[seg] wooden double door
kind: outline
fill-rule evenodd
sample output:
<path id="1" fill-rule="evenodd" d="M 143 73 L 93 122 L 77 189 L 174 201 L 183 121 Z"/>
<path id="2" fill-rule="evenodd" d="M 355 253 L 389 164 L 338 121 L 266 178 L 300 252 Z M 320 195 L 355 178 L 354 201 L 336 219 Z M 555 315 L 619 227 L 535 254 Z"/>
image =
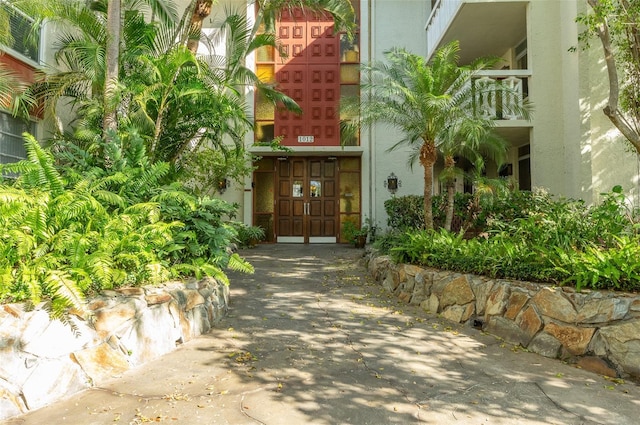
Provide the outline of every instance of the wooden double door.
<path id="1" fill-rule="evenodd" d="M 339 197 L 338 162 L 335 158 L 327 157 L 290 157 L 279 161 L 276 166 L 276 185 L 275 208 L 276 234 L 277 242 L 286 243 L 336 243 L 339 230 Z"/>

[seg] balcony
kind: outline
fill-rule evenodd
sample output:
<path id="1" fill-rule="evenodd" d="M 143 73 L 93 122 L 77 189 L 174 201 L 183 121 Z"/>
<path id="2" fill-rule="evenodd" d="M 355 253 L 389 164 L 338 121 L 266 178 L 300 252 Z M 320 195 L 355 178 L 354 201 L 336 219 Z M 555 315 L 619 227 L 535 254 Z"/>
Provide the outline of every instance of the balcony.
<path id="1" fill-rule="evenodd" d="M 528 96 L 528 80 L 531 75 L 530 70 L 490 70 L 478 72 L 472 82 L 475 90 L 474 105 L 477 111 L 485 117 L 497 120 L 499 126 L 529 126 L 521 121 L 525 119 L 520 112 Z"/>
<path id="2" fill-rule="evenodd" d="M 460 56 L 460 64 L 467 64 L 480 56 L 503 56 L 509 49 L 514 47 L 527 38 L 526 29 L 527 2 L 523 1 L 477 0 L 436 0 L 433 4 L 432 11 L 426 23 L 427 51 L 426 56 L 429 60 L 437 49 L 453 40 L 459 40 L 461 49 Z"/>
<path id="3" fill-rule="evenodd" d="M 437 0 L 428 19 L 426 26 L 427 36 L 427 57 L 430 57 L 437 48 L 440 41 L 449 27 L 453 20 L 463 4 L 463 0 Z"/>

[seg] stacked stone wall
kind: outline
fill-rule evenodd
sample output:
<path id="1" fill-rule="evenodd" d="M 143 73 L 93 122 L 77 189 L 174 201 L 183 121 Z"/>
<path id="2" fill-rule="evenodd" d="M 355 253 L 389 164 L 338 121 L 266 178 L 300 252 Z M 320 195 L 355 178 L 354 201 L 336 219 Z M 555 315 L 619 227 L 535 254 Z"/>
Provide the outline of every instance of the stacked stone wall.
<path id="1" fill-rule="evenodd" d="M 188 283 L 176 282 L 166 284 L 161 287 L 125 288 L 114 291 L 106 291 L 100 296 L 89 301 L 87 305 L 87 314 L 70 315 L 73 327 L 58 320 L 51 320 L 48 313 L 40 306 L 27 312 L 22 304 L 0 305 L 0 419 L 9 418 L 46 405 L 89 387 L 98 386 L 106 380 L 119 375 L 128 369 L 143 364 L 175 349 L 178 345 L 210 330 L 212 326 L 224 316 L 228 307 L 229 291 L 227 286 L 213 279 L 206 278 L 200 281 Z"/>
<path id="2" fill-rule="evenodd" d="M 406 303 L 418 305 L 426 311 L 438 314 L 451 321 L 469 324 L 546 357 L 570 359 L 582 367 L 604 375 L 640 379 L 640 294 L 585 290 L 578 292 L 573 288 L 552 286 L 528 282 L 494 279 L 468 274 L 457 273 L 403 264 L 395 264 L 387 257 L 372 252 L 367 255 L 368 272 L 390 292 Z"/>

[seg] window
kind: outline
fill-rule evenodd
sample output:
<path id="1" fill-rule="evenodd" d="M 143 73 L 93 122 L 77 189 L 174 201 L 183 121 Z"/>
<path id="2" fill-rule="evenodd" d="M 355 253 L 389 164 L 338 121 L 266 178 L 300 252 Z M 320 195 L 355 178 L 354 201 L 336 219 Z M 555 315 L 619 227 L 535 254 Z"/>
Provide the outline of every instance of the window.
<path id="1" fill-rule="evenodd" d="M 351 41 L 345 34 L 340 34 L 340 96 L 342 100 L 351 97 L 359 97 L 360 93 L 360 45 L 359 32 L 357 32 Z M 358 146 L 360 143 L 359 134 L 351 134 L 343 131 L 341 124 L 341 144 L 344 146 Z M 360 16 L 359 2 L 351 0 L 359 23 Z M 352 118 L 344 115 L 340 117 L 341 121 L 345 121 Z"/>
<path id="2" fill-rule="evenodd" d="M 9 163 L 16 162 L 22 159 L 26 158 L 26 153 L 22 133 L 25 132 L 35 133 L 35 123 L 31 122 L 27 123 L 23 120 L 17 119 L 5 112 L 0 111 L 0 163 L 4 164 Z"/>
<path id="3" fill-rule="evenodd" d="M 40 28 L 34 26 L 34 20 L 23 13 L 3 0 L 0 0 L 0 8 L 8 15 L 10 32 L 12 40 L 10 42 L 9 49 L 38 63 L 40 55 Z"/>

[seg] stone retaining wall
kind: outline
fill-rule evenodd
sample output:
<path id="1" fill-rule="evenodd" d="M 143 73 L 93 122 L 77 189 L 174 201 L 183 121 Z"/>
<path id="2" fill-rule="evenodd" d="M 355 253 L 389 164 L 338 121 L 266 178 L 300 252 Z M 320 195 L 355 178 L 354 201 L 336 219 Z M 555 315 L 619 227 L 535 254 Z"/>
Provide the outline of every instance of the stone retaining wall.
<path id="1" fill-rule="evenodd" d="M 402 264 L 395 264 L 386 256 L 377 256 L 374 251 L 367 255 L 368 268 L 373 278 L 403 301 L 420 307 L 454 322 L 470 324 L 543 356 L 565 358 L 576 362 L 582 367 L 604 375 L 612 376 L 640 378 L 640 294 L 585 290 L 578 292 L 568 287 L 556 287 L 535 283 L 488 278 Z"/>
<path id="2" fill-rule="evenodd" d="M 124 288 L 114 291 L 106 291 L 103 295 L 88 302 L 88 320 L 72 315 L 72 321 L 77 331 L 57 320 L 50 320 L 48 313 L 41 308 L 26 312 L 21 304 L 0 305 L 0 420 L 41 407 L 86 388 L 100 385 L 103 381 L 173 350 L 180 344 L 208 331 L 228 311 L 229 287 L 213 279 L 207 278 L 193 283 L 172 282 L 160 287 Z"/>

